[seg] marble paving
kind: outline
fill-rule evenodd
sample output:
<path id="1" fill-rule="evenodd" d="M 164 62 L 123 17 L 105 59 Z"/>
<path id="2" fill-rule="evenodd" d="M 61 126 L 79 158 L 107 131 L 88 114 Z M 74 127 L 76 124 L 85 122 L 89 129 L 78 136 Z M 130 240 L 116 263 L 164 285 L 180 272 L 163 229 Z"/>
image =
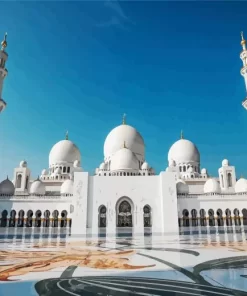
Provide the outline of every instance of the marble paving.
<path id="1" fill-rule="evenodd" d="M 231 231 L 224 231 L 220 233 L 207 231 L 203 233 L 199 231 L 176 235 L 156 235 L 134 236 L 109 237 L 105 236 L 88 238 L 72 237 L 65 233 L 54 233 L 48 236 L 41 233 L 28 233 L 10 234 L 5 232 L 0 235 L 0 295 L 64 296 L 75 295 L 165 295 L 247 295 L 247 246 L 245 229 L 237 232 Z"/>

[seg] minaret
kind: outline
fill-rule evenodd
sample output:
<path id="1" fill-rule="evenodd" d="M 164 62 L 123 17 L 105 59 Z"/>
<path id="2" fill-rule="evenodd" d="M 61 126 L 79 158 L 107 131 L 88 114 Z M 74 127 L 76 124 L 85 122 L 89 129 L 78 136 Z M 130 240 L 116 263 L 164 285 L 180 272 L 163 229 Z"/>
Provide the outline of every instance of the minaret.
<path id="1" fill-rule="evenodd" d="M 243 63 L 243 67 L 242 67 L 240 72 L 241 74 L 244 77 L 246 90 L 247 93 L 247 53 L 246 44 L 246 40 L 244 39 L 243 32 L 241 32 L 241 45 L 243 50 L 242 51 L 240 54 L 240 57 Z M 246 110 L 247 108 L 247 95 L 246 97 L 242 103 L 242 105 Z"/>
<path id="2" fill-rule="evenodd" d="M 8 72 L 6 68 L 5 67 L 6 62 L 8 58 L 8 55 L 6 51 L 5 50 L 7 46 L 7 33 L 5 33 L 4 39 L 1 43 L 0 58 L 0 113 L 5 109 L 6 105 L 6 103 L 2 98 L 3 83 L 4 79 L 7 75 Z"/>

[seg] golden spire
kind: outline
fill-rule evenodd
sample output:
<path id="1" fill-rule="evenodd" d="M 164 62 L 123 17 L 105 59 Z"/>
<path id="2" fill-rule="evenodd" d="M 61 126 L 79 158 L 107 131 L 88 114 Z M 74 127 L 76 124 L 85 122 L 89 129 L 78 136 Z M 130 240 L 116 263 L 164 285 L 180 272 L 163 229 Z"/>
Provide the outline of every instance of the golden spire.
<path id="1" fill-rule="evenodd" d="M 3 50 L 7 47 L 7 32 L 6 34 L 5 32 L 4 39 L 1 43 L 2 47 L 2 51 Z"/>
<path id="2" fill-rule="evenodd" d="M 67 129 L 65 136 L 65 140 L 68 140 L 69 138 L 69 134 Z"/>
<path id="3" fill-rule="evenodd" d="M 246 43 L 246 40 L 244 38 L 243 31 L 241 31 L 241 44 L 243 47 Z"/>
<path id="4" fill-rule="evenodd" d="M 123 115 L 122 124 L 125 125 L 126 123 L 126 114 L 124 113 Z"/>
<path id="5" fill-rule="evenodd" d="M 183 130 L 181 130 L 180 137 L 180 139 L 184 139 Z"/>

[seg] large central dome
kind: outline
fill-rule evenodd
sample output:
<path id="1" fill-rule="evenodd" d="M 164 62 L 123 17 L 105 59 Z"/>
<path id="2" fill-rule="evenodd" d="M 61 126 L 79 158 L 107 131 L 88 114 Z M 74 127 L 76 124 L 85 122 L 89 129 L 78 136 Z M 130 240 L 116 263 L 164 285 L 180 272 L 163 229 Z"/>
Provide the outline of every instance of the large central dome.
<path id="1" fill-rule="evenodd" d="M 104 145 L 104 155 L 105 159 L 112 156 L 114 154 L 123 147 L 124 142 L 126 146 L 126 147 L 134 153 L 138 158 L 143 159 L 144 159 L 144 149 L 145 151 L 144 141 L 142 137 L 138 131 L 134 128 L 131 126 L 125 124 L 121 124 L 123 125 L 118 126 L 111 131 L 106 138 Z"/>

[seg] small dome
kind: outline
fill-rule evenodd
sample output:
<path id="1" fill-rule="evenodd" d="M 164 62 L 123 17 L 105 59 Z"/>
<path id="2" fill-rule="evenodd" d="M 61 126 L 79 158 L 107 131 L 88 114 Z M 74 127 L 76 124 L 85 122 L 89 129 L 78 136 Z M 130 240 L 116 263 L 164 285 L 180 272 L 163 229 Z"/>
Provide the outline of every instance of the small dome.
<path id="1" fill-rule="evenodd" d="M 236 182 L 235 187 L 235 192 L 238 193 L 247 192 L 247 180 L 243 178 L 241 178 Z"/>
<path id="2" fill-rule="evenodd" d="M 62 185 L 61 186 L 60 193 L 64 195 L 65 194 L 73 195 L 73 188 L 74 184 L 73 180 L 69 179 L 65 181 L 64 181 Z"/>
<path id="3" fill-rule="evenodd" d="M 132 151 L 126 148 L 122 148 L 113 155 L 111 162 L 111 171 L 124 170 L 139 170 L 139 162 L 138 160 Z"/>
<path id="4" fill-rule="evenodd" d="M 169 162 L 169 167 L 175 167 L 176 166 L 176 162 L 172 159 L 171 159 L 167 162 Z"/>
<path id="5" fill-rule="evenodd" d="M 21 161 L 19 165 L 21 169 L 22 168 L 27 167 L 27 162 L 25 161 Z"/>
<path id="6" fill-rule="evenodd" d="M 189 167 L 187 170 L 188 173 L 193 173 L 194 172 L 194 168 L 193 167 Z"/>
<path id="7" fill-rule="evenodd" d="M 222 162 L 222 166 L 229 166 L 229 161 L 226 159 L 225 158 Z"/>
<path id="8" fill-rule="evenodd" d="M 201 174 L 207 174 L 207 170 L 204 168 L 202 169 L 201 170 Z"/>
<path id="9" fill-rule="evenodd" d="M 101 170 L 105 170 L 106 168 L 106 164 L 104 162 L 100 164 L 99 169 Z"/>
<path id="10" fill-rule="evenodd" d="M 42 181 L 41 181 L 38 179 L 36 180 L 31 184 L 30 189 L 30 194 L 35 195 L 45 195 L 46 191 L 45 186 Z"/>
<path id="11" fill-rule="evenodd" d="M 145 150 L 143 138 L 137 130 L 131 126 L 124 124 L 123 124 L 114 128 L 108 135 L 104 143 L 104 154 L 105 158 L 109 157 L 113 155 L 122 148 L 124 141 L 125 143 L 127 148 L 129 149 L 139 157 L 142 159 L 144 158 L 144 150 Z"/>
<path id="12" fill-rule="evenodd" d="M 41 175 L 47 175 L 48 173 L 49 172 L 45 169 L 43 169 L 41 173 Z"/>
<path id="13" fill-rule="evenodd" d="M 144 162 L 141 167 L 142 170 L 149 170 L 149 166 L 147 162 Z"/>
<path id="14" fill-rule="evenodd" d="M 0 185 L 0 194 L 3 195 L 8 195 L 10 196 L 14 195 L 15 191 L 15 189 L 14 185 L 8 178 L 7 176 L 7 179 L 1 182 Z"/>
<path id="15" fill-rule="evenodd" d="M 80 161 L 79 160 L 75 160 L 73 164 L 74 167 L 80 167 Z"/>
<path id="16" fill-rule="evenodd" d="M 187 194 L 189 193 L 189 186 L 186 184 L 184 180 L 178 179 L 176 183 L 177 191 L 178 193 L 182 193 Z"/>
<path id="17" fill-rule="evenodd" d="M 219 182 L 215 179 L 211 179 L 213 178 L 209 179 L 208 179 L 204 185 L 204 193 L 220 193 L 221 189 L 220 191 L 220 186 Z"/>
<path id="18" fill-rule="evenodd" d="M 49 155 L 49 166 L 52 166 L 58 164 L 66 164 L 68 163 L 73 164 L 76 160 L 80 161 L 81 159 L 80 151 L 79 150 L 75 144 L 69 140 L 62 140 L 55 144 L 52 148 Z"/>
<path id="19" fill-rule="evenodd" d="M 95 174 L 98 174 L 99 170 L 99 168 L 96 168 L 95 170 Z"/>
<path id="20" fill-rule="evenodd" d="M 187 163 L 194 162 L 199 163 L 200 161 L 200 154 L 196 146 L 191 141 L 184 139 L 180 139 L 172 145 L 169 151 L 168 156 L 168 161 L 173 160 L 177 163 L 175 164 Z"/>
<path id="21" fill-rule="evenodd" d="M 60 167 L 57 167 L 54 172 L 55 175 L 61 174 L 62 171 Z"/>

